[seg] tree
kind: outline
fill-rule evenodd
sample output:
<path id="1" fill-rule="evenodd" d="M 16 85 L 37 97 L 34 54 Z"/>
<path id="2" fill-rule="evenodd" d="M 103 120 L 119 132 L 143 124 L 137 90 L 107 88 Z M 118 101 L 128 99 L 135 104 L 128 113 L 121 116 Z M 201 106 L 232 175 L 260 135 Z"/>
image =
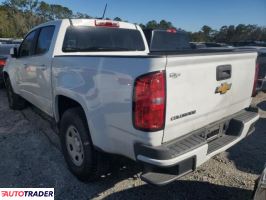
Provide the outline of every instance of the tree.
<path id="1" fill-rule="evenodd" d="M 7 10 L 3 7 L 0 7 L 0 27 L 1 25 L 0 32 L 0 37 L 7 37 L 5 36 L 10 35 L 11 37 L 11 32 L 15 33 L 14 32 L 14 30 L 11 23 L 6 23 L 8 19 L 8 14 Z"/>
<path id="2" fill-rule="evenodd" d="M 142 28 L 153 29 L 164 29 L 175 28 L 172 24 L 172 23 L 165 20 L 161 20 L 158 24 L 158 22 L 154 20 L 150 20 L 152 21 L 149 21 L 146 25 L 140 24 Z"/>
<path id="3" fill-rule="evenodd" d="M 74 15 L 74 18 L 80 19 L 84 18 L 82 19 L 88 19 L 93 18 L 87 14 L 82 13 L 78 12 Z"/>
<path id="4" fill-rule="evenodd" d="M 174 28 L 174 27 L 171 22 L 167 22 L 166 20 L 161 20 L 159 24 L 158 25 L 159 28 L 164 29 Z"/>
<path id="5" fill-rule="evenodd" d="M 158 27 L 158 23 L 154 20 L 151 20 L 153 21 L 149 21 L 146 25 L 146 28 L 149 29 L 155 29 Z"/>
<path id="6" fill-rule="evenodd" d="M 122 21 L 122 19 L 118 17 L 116 17 L 112 20 L 117 21 Z"/>
<path id="7" fill-rule="evenodd" d="M 38 1 L 36 0 L 8 0 L 3 3 L 3 7 L 5 10 L 8 17 L 7 19 L 7 23 L 10 23 L 9 27 L 10 27 L 8 35 L 17 35 L 21 36 L 25 35 L 27 31 L 31 29 L 34 26 L 40 23 L 40 22 L 35 15 L 35 12 L 37 7 Z"/>
<path id="8" fill-rule="evenodd" d="M 40 16 L 41 17 L 43 21 L 47 21 L 50 20 L 50 5 L 46 3 L 43 1 L 42 0 L 39 4 L 39 6 L 36 11 L 36 14 Z"/>
<path id="9" fill-rule="evenodd" d="M 24 12 L 29 12 L 34 13 L 38 6 L 38 0 L 7 0 L 2 4 L 5 5 L 7 7 L 8 7 L 14 10 L 18 10 Z"/>
<path id="10" fill-rule="evenodd" d="M 49 12 L 50 16 L 49 16 L 51 20 L 61 19 L 66 18 L 71 18 L 73 15 L 73 13 L 69 8 L 61 6 L 62 5 L 52 4 L 48 7 L 50 7 Z"/>
<path id="11" fill-rule="evenodd" d="M 210 27 L 206 25 L 204 25 L 201 29 L 203 33 L 204 41 L 208 42 L 212 41 L 212 39 L 213 29 Z"/>
<path id="12" fill-rule="evenodd" d="M 143 29 L 146 29 L 146 26 L 145 25 L 141 23 L 141 24 L 138 25 Z"/>
<path id="13" fill-rule="evenodd" d="M 52 20 L 64 18 L 69 18 L 74 16 L 72 11 L 69 8 L 54 4 L 48 4 L 43 1 L 42 0 L 39 4 L 38 0 L 6 0 L 1 7 L 1 19 L 5 19 L 5 21 L 1 21 L 0 27 L 6 27 L 6 31 L 1 31 L 1 35 L 8 37 L 23 37 L 30 29 L 39 24 L 47 21 Z"/>

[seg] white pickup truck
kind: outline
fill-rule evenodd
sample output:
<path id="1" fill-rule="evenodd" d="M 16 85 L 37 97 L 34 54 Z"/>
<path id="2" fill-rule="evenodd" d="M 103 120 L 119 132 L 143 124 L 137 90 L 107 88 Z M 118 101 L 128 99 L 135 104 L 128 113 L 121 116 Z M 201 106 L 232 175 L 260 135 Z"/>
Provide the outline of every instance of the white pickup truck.
<path id="1" fill-rule="evenodd" d="M 54 118 L 59 127 L 59 132 L 63 154 L 70 170 L 81 180 L 92 180 L 100 175 L 102 167 L 103 155 L 107 153 L 121 155 L 143 164 L 143 172 L 140 178 L 149 183 L 159 185 L 166 184 L 193 170 L 215 155 L 234 145 L 254 131 L 254 124 L 259 118 L 256 108 L 250 107 L 253 92 L 256 88 L 256 61 L 257 53 L 237 50 L 191 50 L 182 32 L 174 30 L 148 30 L 144 33 L 138 25 L 128 23 L 95 19 L 64 19 L 43 24 L 31 30 L 18 49 L 14 48 L 10 51 L 12 58 L 8 60 L 4 72 L 4 76 L 10 108 L 15 109 L 21 109 L 25 107 L 25 99 L 50 116 Z"/>

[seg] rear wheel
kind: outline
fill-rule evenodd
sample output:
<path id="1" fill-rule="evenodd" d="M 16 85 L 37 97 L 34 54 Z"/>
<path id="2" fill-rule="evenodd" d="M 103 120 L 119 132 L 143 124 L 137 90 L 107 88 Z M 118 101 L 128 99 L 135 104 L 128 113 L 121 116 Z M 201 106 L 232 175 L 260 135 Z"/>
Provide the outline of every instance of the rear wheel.
<path id="1" fill-rule="evenodd" d="M 91 181 L 96 179 L 100 177 L 104 172 L 101 164 L 102 154 L 94 149 L 91 139 L 84 112 L 81 108 L 72 108 L 64 112 L 60 125 L 60 137 L 62 150 L 69 169 L 77 178 L 83 181 Z"/>
<path id="2" fill-rule="evenodd" d="M 14 110 L 20 110 L 26 107 L 26 102 L 23 98 L 18 95 L 19 94 L 14 93 L 9 77 L 7 77 L 6 80 L 6 87 L 7 95 L 8 99 L 9 107 Z"/>
<path id="3" fill-rule="evenodd" d="M 4 83 L 1 79 L 0 82 L 0 89 L 4 88 Z M 1 73 L 1 72 L 0 71 L 0 73 Z"/>
<path id="4" fill-rule="evenodd" d="M 260 177 L 257 179 L 256 179 L 253 192 L 252 197 L 252 199 L 254 199 L 256 192 L 257 192 L 260 179 Z"/>

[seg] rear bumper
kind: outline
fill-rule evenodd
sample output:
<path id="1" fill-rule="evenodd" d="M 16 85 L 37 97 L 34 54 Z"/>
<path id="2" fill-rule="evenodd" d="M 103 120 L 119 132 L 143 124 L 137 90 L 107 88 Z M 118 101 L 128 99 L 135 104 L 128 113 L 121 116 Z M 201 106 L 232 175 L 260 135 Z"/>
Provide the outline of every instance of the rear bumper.
<path id="1" fill-rule="evenodd" d="M 158 185 L 162 185 L 168 183 L 193 170 L 217 154 L 224 151 L 240 141 L 255 130 L 254 126 L 259 117 L 258 112 L 244 110 L 226 119 L 217 122 L 211 125 L 215 127 L 219 124 L 227 124 L 228 127 L 224 133 L 211 140 L 202 137 L 206 135 L 206 131 L 212 130 L 209 126 L 189 134 L 181 138 L 158 147 L 153 147 L 140 144 L 135 144 L 135 152 L 136 158 L 139 162 L 143 163 L 146 170 L 142 175 L 142 179 L 147 182 Z"/>

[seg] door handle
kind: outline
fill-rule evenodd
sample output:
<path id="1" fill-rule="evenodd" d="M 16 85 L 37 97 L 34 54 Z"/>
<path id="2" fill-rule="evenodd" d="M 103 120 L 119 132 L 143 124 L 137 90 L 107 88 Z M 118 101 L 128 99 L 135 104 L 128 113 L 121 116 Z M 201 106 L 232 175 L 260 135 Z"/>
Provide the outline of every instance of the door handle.
<path id="1" fill-rule="evenodd" d="M 34 68 L 34 66 L 38 69 L 43 70 L 43 71 L 47 69 L 47 66 L 44 64 L 40 64 L 42 65 L 33 65 Z M 24 68 L 28 68 L 30 66 L 28 64 L 24 64 Z"/>
<path id="2" fill-rule="evenodd" d="M 216 80 L 218 81 L 223 80 L 230 79 L 232 75 L 232 66 L 230 65 L 220 65 L 222 66 L 217 66 L 216 71 Z"/>

